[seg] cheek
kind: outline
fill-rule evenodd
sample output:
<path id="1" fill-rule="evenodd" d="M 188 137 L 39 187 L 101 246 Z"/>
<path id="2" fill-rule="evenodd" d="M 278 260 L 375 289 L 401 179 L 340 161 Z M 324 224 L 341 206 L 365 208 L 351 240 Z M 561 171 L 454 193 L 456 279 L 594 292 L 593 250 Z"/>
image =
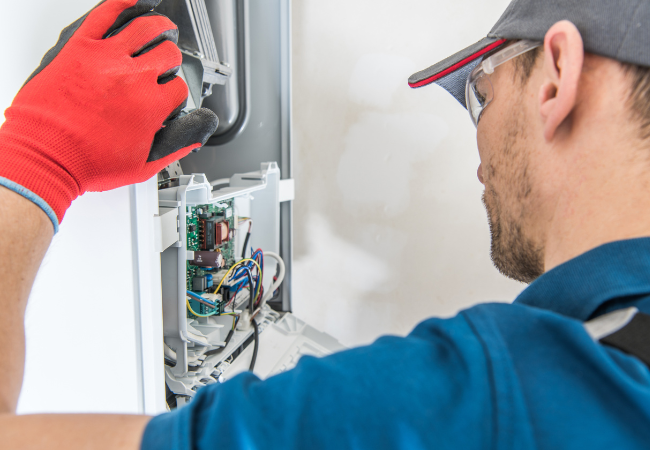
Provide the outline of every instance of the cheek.
<path id="1" fill-rule="evenodd" d="M 498 105 L 493 102 L 485 110 L 477 129 L 477 144 L 481 166 L 481 174 L 482 178 L 481 182 L 485 184 L 493 181 L 494 176 L 493 169 L 501 149 L 503 136 L 497 131 L 504 128 L 498 124 Z"/>
<path id="2" fill-rule="evenodd" d="M 484 130 L 477 130 L 477 143 L 480 161 L 480 165 L 478 169 L 478 176 L 481 183 L 485 184 L 490 181 L 492 169 L 492 158 L 494 146 L 494 142 L 492 140 L 495 136 L 489 136 Z"/>

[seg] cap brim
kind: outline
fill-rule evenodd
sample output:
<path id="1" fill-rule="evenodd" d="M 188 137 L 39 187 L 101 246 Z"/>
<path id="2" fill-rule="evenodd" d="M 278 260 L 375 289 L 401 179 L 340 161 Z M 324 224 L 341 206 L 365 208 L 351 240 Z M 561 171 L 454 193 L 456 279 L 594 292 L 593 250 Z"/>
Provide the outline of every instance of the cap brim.
<path id="1" fill-rule="evenodd" d="M 471 71 L 479 63 L 482 56 L 498 48 L 506 43 L 506 39 L 493 38 L 487 37 L 474 44 L 441 61 L 430 67 L 414 74 L 409 78 L 408 83 L 411 88 L 419 88 L 434 83 L 440 85 L 453 95 L 464 107 L 466 106 L 465 97 L 465 86 L 467 77 Z"/>

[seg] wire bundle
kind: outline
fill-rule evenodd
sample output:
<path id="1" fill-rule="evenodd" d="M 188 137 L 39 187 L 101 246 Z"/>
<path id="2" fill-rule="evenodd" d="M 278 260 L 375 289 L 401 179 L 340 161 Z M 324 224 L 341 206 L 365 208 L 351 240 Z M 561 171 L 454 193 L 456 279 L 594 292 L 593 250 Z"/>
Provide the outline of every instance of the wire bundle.
<path id="1" fill-rule="evenodd" d="M 241 318 L 235 311 L 236 302 L 235 300 L 238 293 L 245 289 L 249 290 L 249 299 L 250 321 L 253 328 L 254 348 L 249 370 L 254 370 L 259 347 L 259 337 L 260 329 L 255 319 L 256 314 L 264 307 L 265 302 L 272 297 L 283 281 L 285 274 L 285 265 L 280 256 L 272 252 L 267 252 L 267 255 L 278 262 L 278 273 L 274 277 L 268 293 L 265 295 L 263 286 L 264 264 L 265 253 L 259 248 L 255 252 L 251 246 L 250 250 L 251 254 L 250 258 L 246 258 L 246 250 L 252 230 L 252 220 L 247 218 L 249 225 L 242 251 L 242 259 L 233 265 L 222 278 L 213 293 L 218 294 L 221 290 L 224 283 L 233 294 L 226 305 L 232 304 L 232 312 L 223 312 L 219 315 L 233 315 L 233 326 L 226 339 L 225 346 L 213 352 L 222 351 L 229 343 L 234 334 L 238 323 Z M 219 314 L 220 304 L 208 299 L 197 293 L 187 290 L 186 304 L 188 309 L 195 317 L 208 317 Z M 193 310 L 189 301 L 190 299 L 194 300 L 214 310 L 209 313 L 205 314 L 198 313 Z"/>
<path id="2" fill-rule="evenodd" d="M 243 259 L 232 266 L 221 280 L 214 292 L 215 294 L 219 292 L 224 282 L 230 278 L 237 276 L 238 271 L 233 273 L 237 269 L 245 269 L 245 274 L 250 287 L 254 285 L 255 299 L 261 294 L 261 277 L 262 271 L 260 265 L 253 259 L 247 258 L 249 259 Z M 218 313 L 219 311 L 218 305 L 210 300 L 198 294 L 188 290 L 187 293 L 192 299 L 212 308 L 216 308 L 212 312 L 205 314 L 198 313 L 192 309 L 188 299 L 186 297 L 187 308 L 192 314 L 198 317 L 209 317 Z M 254 279 L 251 272 L 251 267 L 257 268 L 259 274 L 258 279 L 260 279 L 258 283 L 253 283 Z"/>
<path id="3" fill-rule="evenodd" d="M 263 255 L 263 251 L 259 249 L 253 252 L 251 248 L 251 258 L 243 259 L 247 262 L 237 270 L 232 278 L 236 281 L 233 287 L 235 291 L 235 296 L 246 287 L 246 281 L 248 281 L 248 288 L 254 295 L 251 294 L 250 308 L 252 313 L 255 307 L 259 305 L 263 296 L 263 276 L 264 270 Z M 257 277 L 252 273 L 257 268 Z"/>

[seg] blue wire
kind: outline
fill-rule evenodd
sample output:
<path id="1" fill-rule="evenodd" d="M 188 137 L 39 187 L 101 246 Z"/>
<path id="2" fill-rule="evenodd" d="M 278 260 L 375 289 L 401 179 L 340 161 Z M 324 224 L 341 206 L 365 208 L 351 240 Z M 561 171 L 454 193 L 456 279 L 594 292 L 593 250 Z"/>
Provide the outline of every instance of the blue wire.
<path id="1" fill-rule="evenodd" d="M 205 302 L 210 304 L 213 308 L 216 308 L 217 304 L 212 301 L 205 298 L 200 295 L 188 290 L 187 289 L 187 294 L 191 296 L 199 299 Z"/>
<path id="2" fill-rule="evenodd" d="M 237 288 L 235 295 L 244 288 L 242 287 L 251 279 L 255 281 L 255 286 L 250 286 L 251 290 L 251 300 L 258 289 L 261 276 L 255 277 L 252 274 L 252 268 L 253 264 L 251 261 L 247 261 L 240 266 L 235 272 L 233 279 L 234 283 L 231 288 Z M 262 254 L 262 265 L 263 263 L 263 254 L 261 250 L 254 252 L 251 247 L 251 252 L 252 254 L 251 259 L 255 259 L 256 254 Z M 249 279 L 248 275 L 250 275 L 250 279 Z"/>
<path id="3" fill-rule="evenodd" d="M 256 259 L 257 255 L 260 254 L 261 256 L 259 265 L 262 272 L 264 271 L 264 260 L 263 251 L 260 249 L 253 253 L 252 247 L 251 249 L 251 254 L 252 252 L 251 259 Z M 257 292 L 257 285 L 261 279 L 262 273 L 260 273 L 257 280 L 255 292 Z"/>
<path id="4" fill-rule="evenodd" d="M 260 254 L 262 255 L 261 261 L 260 268 L 263 272 L 263 253 L 261 249 L 258 250 L 254 252 L 252 246 L 251 249 L 251 255 L 250 259 L 256 260 L 257 255 Z M 248 268 L 252 271 L 253 267 L 253 263 L 249 261 L 247 261 L 243 267 L 247 267 Z"/>
<path id="5" fill-rule="evenodd" d="M 235 287 L 243 285 L 246 281 L 246 268 L 242 267 L 235 272 L 235 276 L 233 277 L 234 285 L 230 287 Z M 242 273 L 242 277 L 237 276 L 240 273 Z"/>
<path id="6" fill-rule="evenodd" d="M 254 289 L 251 285 L 251 290 L 250 295 L 251 301 L 254 301 L 254 296 L 257 291 L 259 283 L 259 276 L 255 282 L 255 284 Z M 251 270 L 247 267 L 243 267 L 244 270 L 247 271 L 250 276 L 250 279 L 256 280 L 255 279 L 252 275 L 252 274 Z M 250 285 L 250 280 L 249 283 Z"/>
<path id="7" fill-rule="evenodd" d="M 246 270 L 248 270 L 252 272 L 253 266 L 252 268 L 253 263 L 249 261 L 250 262 L 247 262 L 235 271 L 235 275 L 233 276 L 233 280 L 237 280 L 241 278 L 240 275 L 241 273 L 245 273 Z"/>
<path id="8" fill-rule="evenodd" d="M 235 271 L 235 275 L 233 276 L 233 280 L 235 280 L 239 279 L 239 275 L 240 273 L 244 273 L 245 275 L 245 272 L 239 272 L 241 271 L 245 271 L 247 267 L 246 266 L 242 266 Z"/>

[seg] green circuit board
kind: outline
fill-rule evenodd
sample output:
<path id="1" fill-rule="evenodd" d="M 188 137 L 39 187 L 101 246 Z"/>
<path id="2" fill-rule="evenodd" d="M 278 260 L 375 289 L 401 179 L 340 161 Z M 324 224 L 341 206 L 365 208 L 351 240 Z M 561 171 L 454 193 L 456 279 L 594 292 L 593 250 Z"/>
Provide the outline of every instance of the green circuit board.
<path id="1" fill-rule="evenodd" d="M 215 251 L 221 252 L 225 260 L 225 264 L 224 268 L 230 268 L 235 262 L 235 247 L 234 230 L 236 229 L 236 217 L 234 209 L 234 201 L 231 199 L 213 204 L 192 206 L 187 207 L 186 223 L 187 237 L 187 249 L 190 251 L 201 251 L 199 237 L 199 217 L 201 214 L 212 213 L 217 215 L 223 217 L 223 221 L 227 221 L 230 229 L 234 231 L 231 240 L 219 246 Z M 197 266 L 192 265 L 187 260 L 186 279 L 187 290 L 192 290 L 192 279 L 196 276 L 203 276 L 207 274 L 213 274 L 217 271 L 209 271 Z M 200 314 L 209 314 L 215 310 L 196 301 L 190 300 L 190 304 L 193 310 Z M 219 314 L 223 313 L 224 301 L 219 307 Z M 188 309 L 187 318 L 196 318 Z"/>

